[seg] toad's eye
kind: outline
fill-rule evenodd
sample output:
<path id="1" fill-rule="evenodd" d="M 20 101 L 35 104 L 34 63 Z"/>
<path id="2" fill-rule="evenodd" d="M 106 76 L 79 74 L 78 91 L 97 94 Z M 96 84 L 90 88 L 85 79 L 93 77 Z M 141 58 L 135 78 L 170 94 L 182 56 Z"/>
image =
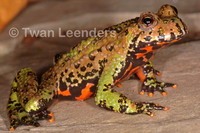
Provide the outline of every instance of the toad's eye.
<path id="1" fill-rule="evenodd" d="M 143 23 L 147 25 L 147 26 L 153 23 L 153 20 L 150 18 L 145 18 L 141 21 L 143 21 Z"/>
<path id="2" fill-rule="evenodd" d="M 149 13 L 143 13 L 140 17 L 138 23 L 141 29 L 147 31 L 151 31 L 153 27 L 154 28 L 157 24 L 157 20 L 155 16 L 153 14 Z"/>

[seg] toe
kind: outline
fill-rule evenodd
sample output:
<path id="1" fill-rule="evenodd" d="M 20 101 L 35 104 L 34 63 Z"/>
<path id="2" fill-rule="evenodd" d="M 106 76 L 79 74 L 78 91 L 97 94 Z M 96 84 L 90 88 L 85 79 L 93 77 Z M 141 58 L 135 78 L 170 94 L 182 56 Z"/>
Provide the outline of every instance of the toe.
<path id="1" fill-rule="evenodd" d="M 142 91 L 141 90 L 140 95 L 144 95 L 144 91 Z"/>
<path id="2" fill-rule="evenodd" d="M 152 97 L 153 95 L 153 93 L 151 91 L 148 95 L 150 96 L 148 97 Z"/>
<path id="3" fill-rule="evenodd" d="M 49 120 L 50 123 L 54 122 L 54 118 L 52 118 L 50 119 Z"/>
<path id="4" fill-rule="evenodd" d="M 178 86 L 174 84 L 172 87 L 175 88 L 179 87 Z"/>
<path id="5" fill-rule="evenodd" d="M 165 96 L 168 94 L 166 92 L 162 92 L 162 95 Z"/>
<path id="6" fill-rule="evenodd" d="M 152 119 L 154 116 L 154 114 L 152 113 L 149 115 Z"/>

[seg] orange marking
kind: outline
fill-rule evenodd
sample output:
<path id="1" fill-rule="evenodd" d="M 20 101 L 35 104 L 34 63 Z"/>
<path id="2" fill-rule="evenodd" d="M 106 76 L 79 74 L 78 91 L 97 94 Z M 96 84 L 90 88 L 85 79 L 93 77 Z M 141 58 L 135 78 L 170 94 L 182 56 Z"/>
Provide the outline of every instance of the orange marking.
<path id="1" fill-rule="evenodd" d="M 162 45 L 168 43 L 173 43 L 178 41 L 182 39 L 180 37 L 179 39 L 170 41 L 168 42 L 162 42 L 158 43 L 158 45 Z"/>
<path id="2" fill-rule="evenodd" d="M 168 109 L 169 108 L 165 107 L 164 111 L 168 111 Z"/>
<path id="3" fill-rule="evenodd" d="M 157 72 L 157 76 L 161 76 L 163 74 L 159 72 L 158 74 Z"/>
<path id="4" fill-rule="evenodd" d="M 146 62 L 148 61 L 146 57 L 143 57 L 143 61 Z"/>
<path id="5" fill-rule="evenodd" d="M 15 131 L 15 129 L 14 128 L 10 128 L 9 131 Z"/>
<path id="6" fill-rule="evenodd" d="M 149 97 L 152 97 L 153 95 L 153 93 L 149 93 Z"/>
<path id="7" fill-rule="evenodd" d="M 140 95 L 144 95 L 144 91 L 142 91 L 141 90 Z"/>
<path id="8" fill-rule="evenodd" d="M 145 54 L 149 53 L 149 52 L 153 51 L 153 46 L 147 46 L 143 48 L 140 49 L 142 50 L 146 50 L 146 52 L 144 53 L 140 53 L 136 54 L 137 57 L 136 58 L 138 59 L 142 57 L 143 57 L 143 61 L 145 62 L 149 61 L 145 58 Z"/>
<path id="9" fill-rule="evenodd" d="M 121 88 L 122 86 L 122 84 L 120 83 L 118 83 L 117 87 Z"/>
<path id="10" fill-rule="evenodd" d="M 87 83 L 85 88 L 81 91 L 81 95 L 78 97 L 74 97 L 78 100 L 84 100 L 88 98 L 93 94 L 90 90 L 91 87 L 95 85 L 91 83 Z"/>
<path id="11" fill-rule="evenodd" d="M 171 86 L 174 88 L 175 88 L 179 87 L 176 85 Z"/>
<path id="12" fill-rule="evenodd" d="M 153 52 L 153 54 L 149 60 L 152 60 L 153 59 L 155 55 L 154 56 L 155 52 Z"/>
<path id="13" fill-rule="evenodd" d="M 138 69 L 138 67 L 134 68 L 133 68 L 126 77 L 121 80 L 123 80 L 129 77 L 132 73 Z"/>
<path id="14" fill-rule="evenodd" d="M 152 112 L 150 115 L 151 118 L 155 116 L 154 115 Z"/>
<path id="15" fill-rule="evenodd" d="M 59 87 L 58 90 L 58 94 L 64 96 L 70 96 L 71 94 L 69 90 L 70 89 L 64 90 L 66 91 L 61 91 Z"/>
<path id="16" fill-rule="evenodd" d="M 165 96 L 168 94 L 166 92 L 162 92 L 162 95 Z"/>
<path id="17" fill-rule="evenodd" d="M 51 112 L 47 115 L 51 116 L 54 116 L 52 112 Z"/>
<path id="18" fill-rule="evenodd" d="M 144 56 L 146 53 L 140 53 L 136 54 L 137 57 L 136 58 L 138 59 Z"/>
<path id="19" fill-rule="evenodd" d="M 148 46 L 140 49 L 145 50 L 148 52 L 146 53 L 153 51 L 152 47 L 153 49 L 153 46 Z"/>
<path id="20" fill-rule="evenodd" d="M 132 67 L 132 63 L 131 62 L 129 66 L 123 75 L 122 77 L 115 81 L 114 85 L 118 82 L 122 80 L 122 79 L 131 68 Z"/>
<path id="21" fill-rule="evenodd" d="M 48 122 L 52 122 L 50 123 L 54 122 L 54 118 L 52 118 L 48 120 L 50 121 Z"/>
<path id="22" fill-rule="evenodd" d="M 137 69 L 136 73 L 139 78 L 141 82 L 145 82 L 144 81 L 146 78 L 145 73 L 144 75 L 143 70 L 144 69 L 141 68 Z"/>

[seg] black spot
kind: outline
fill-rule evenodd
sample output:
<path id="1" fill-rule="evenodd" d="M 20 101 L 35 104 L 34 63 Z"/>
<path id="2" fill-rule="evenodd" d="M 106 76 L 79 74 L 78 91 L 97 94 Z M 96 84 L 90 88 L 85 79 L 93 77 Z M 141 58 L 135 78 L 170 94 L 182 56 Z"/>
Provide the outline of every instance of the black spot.
<path id="1" fill-rule="evenodd" d="M 170 40 L 175 40 L 176 38 L 175 34 L 173 32 L 169 33 L 171 34 L 171 36 Z"/>
<path id="2" fill-rule="evenodd" d="M 111 89 L 111 93 L 117 92 L 113 89 Z"/>
<path id="3" fill-rule="evenodd" d="M 102 52 L 102 49 L 100 48 L 96 50 L 99 52 Z"/>
<path id="4" fill-rule="evenodd" d="M 80 64 L 75 64 L 74 66 L 77 70 L 79 68 Z"/>
<path id="5" fill-rule="evenodd" d="M 113 106 L 109 106 L 110 110 L 113 111 L 114 111 L 113 107 L 114 108 Z"/>
<path id="6" fill-rule="evenodd" d="M 109 89 L 105 88 L 107 89 L 103 89 L 103 91 L 107 91 Z"/>
<path id="7" fill-rule="evenodd" d="M 8 104 L 12 104 L 17 101 L 15 100 L 11 101 L 10 98 Z"/>
<path id="8" fill-rule="evenodd" d="M 82 75 L 78 72 L 77 71 L 77 76 L 82 79 L 84 76 Z"/>
<path id="9" fill-rule="evenodd" d="M 115 46 L 110 46 L 109 51 L 112 51 L 114 47 Z"/>
<path id="10" fill-rule="evenodd" d="M 120 99 L 119 98 L 118 103 L 122 103 L 123 101 L 124 100 Z"/>
<path id="11" fill-rule="evenodd" d="M 128 35 L 129 31 L 128 33 L 128 29 L 126 29 L 125 32 L 125 36 Z"/>
<path id="12" fill-rule="evenodd" d="M 95 58 L 95 56 L 89 55 L 89 58 L 92 62 Z"/>
<path id="13" fill-rule="evenodd" d="M 62 62 L 61 66 L 64 67 L 65 66 L 65 62 Z"/>
<path id="14" fill-rule="evenodd" d="M 128 107 L 129 106 L 124 105 L 120 105 L 119 112 L 121 113 L 125 112 Z"/>
<path id="15" fill-rule="evenodd" d="M 61 77 L 65 76 L 64 75 L 63 71 L 61 74 Z"/>
<path id="16" fill-rule="evenodd" d="M 92 63 L 88 63 L 87 66 L 87 67 L 91 68 L 93 65 Z"/>
<path id="17" fill-rule="evenodd" d="M 78 83 L 78 81 L 79 80 L 75 79 L 74 78 L 73 83 Z"/>
<path id="18" fill-rule="evenodd" d="M 31 71 L 30 71 L 26 74 L 29 76 L 31 76 L 35 74 Z"/>
<path id="19" fill-rule="evenodd" d="M 140 34 L 137 34 L 136 37 L 133 38 L 132 41 L 134 44 L 136 42 Z"/>
<path id="20" fill-rule="evenodd" d="M 69 75 L 69 77 L 74 77 L 73 73 L 72 71 Z"/>
<path id="21" fill-rule="evenodd" d="M 18 107 L 22 105 L 20 103 L 16 103 L 15 106 L 19 106 Z"/>
<path id="22" fill-rule="evenodd" d="M 171 19 L 172 22 L 175 22 L 175 19 Z"/>
<path id="23" fill-rule="evenodd" d="M 95 69 L 92 69 L 92 73 L 95 73 L 99 71 Z"/>
<path id="24" fill-rule="evenodd" d="M 105 84 L 104 86 L 107 88 L 112 88 L 112 85 L 110 84 Z"/>
<path id="25" fill-rule="evenodd" d="M 58 76 L 57 75 L 57 73 L 54 73 L 54 77 Z"/>
<path id="26" fill-rule="evenodd" d="M 84 66 L 79 69 L 84 72 L 86 69 L 86 67 Z"/>
<path id="27" fill-rule="evenodd" d="M 122 31 L 122 27 L 118 27 L 115 29 L 117 33 L 121 32 Z"/>
<path id="28" fill-rule="evenodd" d="M 94 76 L 94 73 L 90 72 L 86 72 L 85 76 L 87 79 L 88 75 L 90 77 Z"/>
<path id="29" fill-rule="evenodd" d="M 168 20 L 163 20 L 163 23 L 166 24 L 168 23 Z"/>
<path id="30" fill-rule="evenodd" d="M 27 98 L 25 98 L 23 101 L 24 105 L 25 104 L 30 100 Z"/>
<path id="31" fill-rule="evenodd" d="M 65 73 L 69 72 L 67 71 L 69 70 L 65 69 Z"/>
<path id="32" fill-rule="evenodd" d="M 177 27 L 180 34 L 181 36 L 183 33 L 179 24 L 177 23 L 176 22 L 176 27 Z"/>

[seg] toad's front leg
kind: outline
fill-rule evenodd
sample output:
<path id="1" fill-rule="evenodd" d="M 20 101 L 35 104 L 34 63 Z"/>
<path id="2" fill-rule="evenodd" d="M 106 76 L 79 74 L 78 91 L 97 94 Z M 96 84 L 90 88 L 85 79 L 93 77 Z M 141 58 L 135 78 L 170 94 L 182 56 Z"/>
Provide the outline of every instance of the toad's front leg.
<path id="1" fill-rule="evenodd" d="M 153 96 L 154 91 L 158 91 L 162 93 L 162 95 L 167 95 L 167 94 L 164 90 L 165 87 L 170 87 L 177 88 L 177 85 L 176 85 L 172 83 L 166 83 L 157 81 L 156 76 L 156 75 L 159 76 L 161 75 L 161 73 L 153 68 L 153 63 L 150 61 L 148 62 L 143 66 L 139 68 L 136 72 L 137 76 L 139 77 L 141 82 L 142 82 L 142 85 L 140 94 L 143 95 L 145 91 L 146 92 L 149 92 L 149 96 Z"/>

